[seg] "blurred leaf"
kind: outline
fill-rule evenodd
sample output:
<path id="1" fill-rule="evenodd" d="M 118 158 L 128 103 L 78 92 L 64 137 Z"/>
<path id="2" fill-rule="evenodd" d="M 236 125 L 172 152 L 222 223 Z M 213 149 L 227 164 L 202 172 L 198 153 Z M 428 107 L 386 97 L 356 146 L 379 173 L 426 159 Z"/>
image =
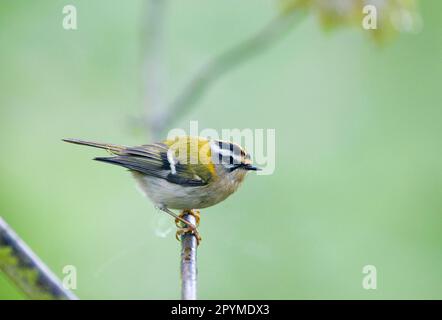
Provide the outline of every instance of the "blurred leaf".
<path id="1" fill-rule="evenodd" d="M 295 10 L 303 8 L 310 10 L 312 14 L 317 15 L 322 25 L 326 29 L 332 29 L 341 26 L 356 26 L 367 32 L 376 40 L 381 42 L 392 37 L 399 32 L 412 32 L 420 30 L 421 20 L 417 10 L 417 0 L 280 0 L 280 9 L 283 14 L 287 14 Z M 376 7 L 377 15 L 377 29 L 367 30 L 362 28 L 362 21 L 367 14 L 363 11 L 364 7 L 370 5 Z"/>

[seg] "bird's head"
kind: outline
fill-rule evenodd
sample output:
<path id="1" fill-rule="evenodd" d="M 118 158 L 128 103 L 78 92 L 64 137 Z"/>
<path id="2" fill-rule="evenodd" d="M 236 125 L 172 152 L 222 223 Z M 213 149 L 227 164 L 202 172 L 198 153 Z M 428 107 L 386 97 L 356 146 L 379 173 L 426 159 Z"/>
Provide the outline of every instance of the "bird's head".
<path id="1" fill-rule="evenodd" d="M 253 165 L 249 154 L 242 148 L 238 145 L 234 143 L 226 141 L 216 140 L 212 140 L 210 143 L 211 155 L 211 159 L 217 169 L 217 171 L 234 175 L 239 175 L 243 176 L 249 171 L 256 171 L 260 169 Z"/>

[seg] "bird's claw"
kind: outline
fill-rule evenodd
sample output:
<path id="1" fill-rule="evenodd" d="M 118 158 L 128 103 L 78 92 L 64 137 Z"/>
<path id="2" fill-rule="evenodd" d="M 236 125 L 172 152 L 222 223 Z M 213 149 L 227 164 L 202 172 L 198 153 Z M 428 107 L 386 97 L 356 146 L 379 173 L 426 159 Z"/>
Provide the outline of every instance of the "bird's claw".
<path id="1" fill-rule="evenodd" d="M 178 216 L 183 220 L 185 215 L 190 215 L 194 217 L 196 222 L 196 224 L 194 225 L 190 223 L 185 223 L 181 220 L 179 219 L 175 219 L 175 223 L 178 229 L 176 233 L 176 239 L 181 242 L 181 236 L 185 234 L 193 234 L 195 237 L 197 241 L 197 245 L 199 245 L 202 238 L 201 237 L 197 229 L 199 225 L 200 221 L 200 211 L 198 210 L 192 209 L 194 210 L 185 210 Z"/>
<path id="2" fill-rule="evenodd" d="M 190 209 L 192 210 L 184 210 L 180 213 L 179 217 L 182 219 L 183 219 L 185 215 L 190 215 L 194 217 L 196 221 L 196 227 L 198 227 L 200 222 L 200 211 L 195 209 Z M 175 223 L 178 228 L 181 228 L 183 223 L 180 219 L 175 219 Z"/>
<path id="3" fill-rule="evenodd" d="M 179 241 L 181 241 L 181 236 L 185 234 L 190 234 L 194 235 L 197 241 L 197 245 L 199 245 L 202 239 L 199 233 L 199 232 L 194 225 L 193 227 L 181 227 L 177 230 L 176 235 L 176 239 Z"/>

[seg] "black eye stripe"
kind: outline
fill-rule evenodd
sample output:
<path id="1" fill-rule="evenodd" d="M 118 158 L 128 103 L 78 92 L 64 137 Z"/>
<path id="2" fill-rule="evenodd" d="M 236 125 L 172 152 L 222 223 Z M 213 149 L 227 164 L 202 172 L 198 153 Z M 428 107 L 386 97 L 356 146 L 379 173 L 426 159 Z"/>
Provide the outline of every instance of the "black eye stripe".
<path id="1" fill-rule="evenodd" d="M 246 152 L 239 146 L 233 143 L 218 140 L 214 143 L 217 148 L 213 150 L 217 155 L 217 160 L 220 165 L 222 163 L 227 164 L 240 164 L 247 156 Z"/>
<path id="2" fill-rule="evenodd" d="M 235 156 L 229 155 L 225 155 L 219 154 L 218 156 L 220 163 L 229 164 L 234 164 L 236 161 L 234 157 Z"/>

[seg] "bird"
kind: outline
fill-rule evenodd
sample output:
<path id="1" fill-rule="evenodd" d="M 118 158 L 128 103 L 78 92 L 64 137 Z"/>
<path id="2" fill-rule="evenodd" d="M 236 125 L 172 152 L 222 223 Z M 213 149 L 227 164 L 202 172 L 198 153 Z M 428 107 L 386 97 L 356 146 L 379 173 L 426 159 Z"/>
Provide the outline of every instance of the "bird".
<path id="1" fill-rule="evenodd" d="M 124 167 L 131 172 L 141 190 L 154 204 L 157 208 L 173 217 L 179 229 L 176 234 L 177 240 L 183 233 L 193 233 L 199 242 L 201 238 L 197 229 L 200 219 L 199 209 L 210 207 L 224 200 L 236 191 L 249 171 L 256 171 L 261 170 L 252 164 L 250 155 L 239 145 L 232 142 L 195 136 L 180 136 L 159 142 L 131 147 L 106 143 L 102 143 L 75 139 L 61 139 L 65 142 L 108 150 L 111 156 L 107 157 L 96 157 L 94 160 Z M 184 219 L 185 213 L 195 216 L 195 225 Z M 181 214 L 174 213 L 172 209 L 181 210 Z"/>

